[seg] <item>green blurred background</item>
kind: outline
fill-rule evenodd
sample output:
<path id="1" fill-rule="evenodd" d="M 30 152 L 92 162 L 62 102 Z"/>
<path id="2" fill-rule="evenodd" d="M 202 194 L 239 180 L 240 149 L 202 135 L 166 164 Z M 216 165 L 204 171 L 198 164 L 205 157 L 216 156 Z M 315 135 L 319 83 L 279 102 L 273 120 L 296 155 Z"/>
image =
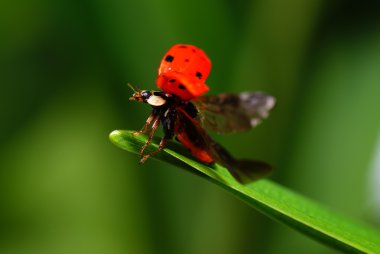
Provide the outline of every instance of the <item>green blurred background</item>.
<path id="1" fill-rule="evenodd" d="M 0 165 L 0 220 L 1 226 L 0 253 L 240 253 L 332 253 L 336 252 L 264 216 L 219 188 L 200 178 L 161 162 L 150 159 L 145 165 L 138 165 L 138 157 L 121 150 L 109 142 L 108 135 L 113 129 L 140 129 L 151 110 L 148 106 L 127 101 L 132 92 L 125 84 L 129 82 L 142 88 L 154 89 L 158 64 L 166 50 L 175 43 L 193 44 L 205 50 L 214 64 L 208 83 L 212 93 L 263 90 L 276 96 L 279 103 L 270 118 L 252 132 L 242 134 L 214 137 L 236 155 L 266 160 L 275 166 L 274 180 L 337 211 L 380 227 L 380 158 L 380 16 L 377 1 L 272 0 L 268 1 L 218 0 L 203 1 L 145 0 L 141 1 L 3 0 L 0 4 L 0 80 L 1 84 Z"/>

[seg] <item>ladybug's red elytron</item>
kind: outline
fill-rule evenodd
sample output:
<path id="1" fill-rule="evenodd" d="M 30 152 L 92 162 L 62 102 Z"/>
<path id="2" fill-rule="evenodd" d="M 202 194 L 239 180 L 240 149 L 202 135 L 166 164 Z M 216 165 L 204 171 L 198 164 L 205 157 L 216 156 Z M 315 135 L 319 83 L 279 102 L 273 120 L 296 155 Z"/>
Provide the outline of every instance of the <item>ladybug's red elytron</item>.
<path id="1" fill-rule="evenodd" d="M 238 160 L 234 158 L 222 147 L 217 143 L 206 133 L 205 129 L 221 133 L 242 132 L 250 129 L 260 123 L 261 119 L 266 118 L 276 102 L 274 97 L 261 92 L 245 92 L 237 94 L 228 93 L 211 96 L 199 96 L 209 90 L 208 86 L 204 83 L 211 70 L 211 62 L 205 53 L 200 49 L 192 45 L 178 44 L 172 47 L 164 56 L 160 64 L 156 84 L 163 91 L 134 90 L 134 95 L 129 99 L 149 104 L 153 110 L 142 129 L 133 135 L 137 135 L 147 132 L 148 127 L 152 124 L 148 139 L 140 152 L 141 158 L 140 162 L 144 163 L 149 157 L 154 155 L 164 148 L 167 140 L 174 137 L 200 161 L 207 164 L 218 163 L 226 167 L 237 180 L 243 183 L 249 182 L 265 176 L 270 173 L 271 167 L 267 163 L 253 160 Z M 163 125 L 164 135 L 157 150 L 150 154 L 146 155 L 144 153 L 160 123 Z"/>

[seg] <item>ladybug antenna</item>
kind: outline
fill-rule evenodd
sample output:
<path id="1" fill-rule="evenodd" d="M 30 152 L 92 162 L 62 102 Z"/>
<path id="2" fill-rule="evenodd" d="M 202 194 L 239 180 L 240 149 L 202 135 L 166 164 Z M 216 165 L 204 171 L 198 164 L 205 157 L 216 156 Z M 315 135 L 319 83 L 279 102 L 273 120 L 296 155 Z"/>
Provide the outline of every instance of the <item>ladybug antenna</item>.
<path id="1" fill-rule="evenodd" d="M 129 87 L 133 90 L 132 91 L 136 93 L 140 91 L 139 90 L 137 87 L 136 89 L 129 83 L 127 83 L 128 87 Z"/>
<path id="2" fill-rule="evenodd" d="M 133 93 L 132 97 L 129 98 L 129 100 L 136 100 L 140 101 L 137 99 L 141 98 L 141 91 L 138 87 L 134 88 L 130 83 L 127 83 L 128 87 L 130 87 L 132 89 Z"/>

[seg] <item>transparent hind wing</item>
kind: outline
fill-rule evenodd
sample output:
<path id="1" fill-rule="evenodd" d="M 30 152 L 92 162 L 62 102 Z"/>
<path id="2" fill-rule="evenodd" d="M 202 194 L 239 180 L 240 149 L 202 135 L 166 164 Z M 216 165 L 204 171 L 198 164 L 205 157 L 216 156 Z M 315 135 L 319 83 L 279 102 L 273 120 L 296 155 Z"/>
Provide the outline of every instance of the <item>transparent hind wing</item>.
<path id="1" fill-rule="evenodd" d="M 276 104 L 276 99 L 272 96 L 262 92 L 244 92 L 237 94 L 227 93 L 211 96 L 202 96 L 197 98 L 193 101 L 197 106 L 199 113 L 198 120 L 204 128 L 221 134 L 247 131 L 256 126 L 265 118 L 269 115 L 270 112 Z"/>

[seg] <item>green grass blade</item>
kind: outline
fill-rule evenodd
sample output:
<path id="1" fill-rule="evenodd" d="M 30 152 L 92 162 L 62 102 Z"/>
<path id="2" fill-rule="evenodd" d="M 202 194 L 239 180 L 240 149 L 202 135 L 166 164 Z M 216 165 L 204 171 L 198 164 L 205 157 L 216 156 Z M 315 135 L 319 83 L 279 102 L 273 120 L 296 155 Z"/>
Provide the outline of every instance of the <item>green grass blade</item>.
<path id="1" fill-rule="evenodd" d="M 380 233 L 373 228 L 363 223 L 357 222 L 331 211 L 312 201 L 272 181 L 265 179 L 246 185 L 241 185 L 228 173 L 227 169 L 217 165 L 211 167 L 194 160 L 184 148 L 175 142 L 169 142 L 168 146 L 154 158 L 163 160 L 202 176 L 225 189 L 237 197 L 246 202 L 268 216 L 293 228 L 321 242 L 340 250 L 352 253 L 380 253 Z M 113 143 L 121 148 L 133 153 L 138 154 L 146 139 L 146 135 L 133 136 L 131 131 L 123 131 L 117 130 L 110 133 L 110 139 Z M 147 151 L 148 153 L 157 148 L 157 140 L 153 140 L 152 144 Z"/>

